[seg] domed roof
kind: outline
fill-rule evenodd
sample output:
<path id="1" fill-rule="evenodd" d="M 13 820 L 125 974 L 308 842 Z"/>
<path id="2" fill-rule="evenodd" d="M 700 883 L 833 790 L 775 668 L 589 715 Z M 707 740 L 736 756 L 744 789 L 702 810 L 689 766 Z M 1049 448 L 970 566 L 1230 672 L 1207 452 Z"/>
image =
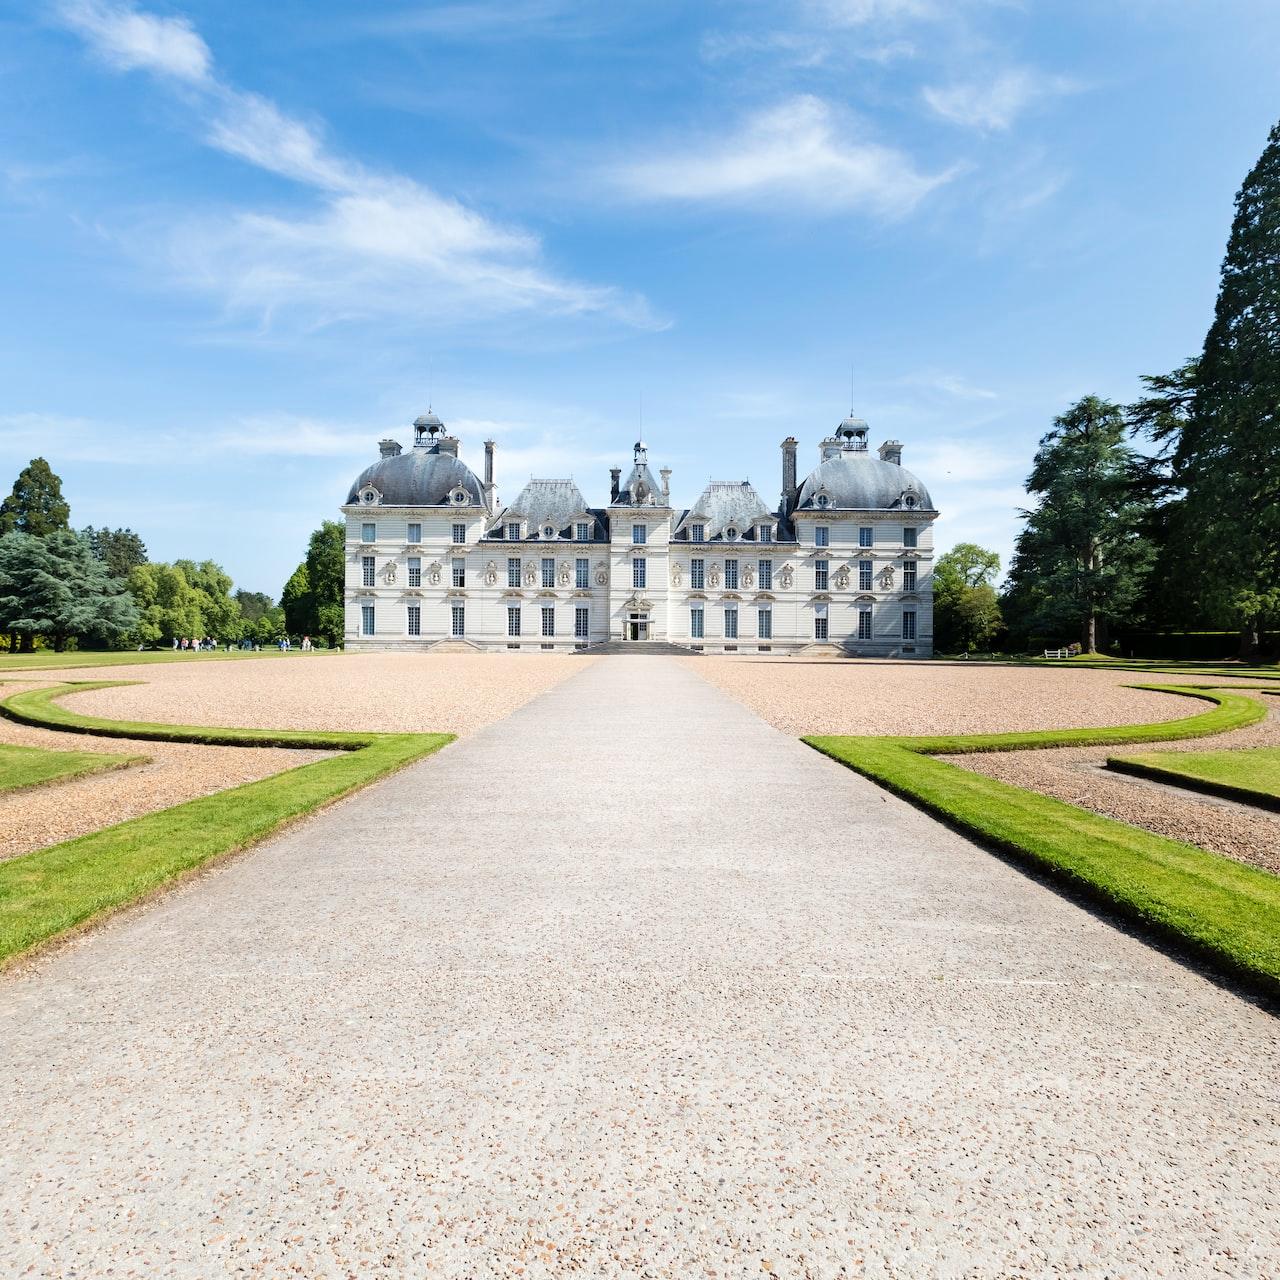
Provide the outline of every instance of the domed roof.
<path id="1" fill-rule="evenodd" d="M 419 506 L 451 506 L 468 505 L 483 506 L 483 492 L 480 480 L 450 449 L 446 442 L 438 441 L 431 445 L 415 446 L 406 451 L 382 458 L 364 470 L 351 486 L 347 499 L 348 504 L 359 503 L 361 490 L 370 487 L 380 492 L 382 505 Z M 468 493 L 468 504 L 455 503 L 450 496 L 458 488 Z"/>
<path id="2" fill-rule="evenodd" d="M 796 508 L 820 507 L 819 495 L 827 496 L 829 507 L 858 510 L 904 509 L 913 505 L 916 509 L 933 510 L 929 492 L 914 474 L 899 464 L 885 461 L 867 452 L 845 449 L 822 463 L 805 479 L 800 491 Z M 906 500 L 908 496 L 914 497 L 914 504 Z"/>

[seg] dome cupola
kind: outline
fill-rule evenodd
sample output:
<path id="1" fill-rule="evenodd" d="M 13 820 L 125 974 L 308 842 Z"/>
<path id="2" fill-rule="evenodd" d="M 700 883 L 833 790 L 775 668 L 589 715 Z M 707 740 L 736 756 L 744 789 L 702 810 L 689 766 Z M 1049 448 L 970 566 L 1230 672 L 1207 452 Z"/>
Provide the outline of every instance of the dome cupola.
<path id="1" fill-rule="evenodd" d="M 347 504 L 461 508 L 485 506 L 485 495 L 480 480 L 458 456 L 460 442 L 457 437 L 446 434 L 444 424 L 432 410 L 413 421 L 415 436 L 413 449 L 403 452 L 396 441 L 388 439 L 380 442 L 380 458 L 360 474 L 350 488 Z"/>

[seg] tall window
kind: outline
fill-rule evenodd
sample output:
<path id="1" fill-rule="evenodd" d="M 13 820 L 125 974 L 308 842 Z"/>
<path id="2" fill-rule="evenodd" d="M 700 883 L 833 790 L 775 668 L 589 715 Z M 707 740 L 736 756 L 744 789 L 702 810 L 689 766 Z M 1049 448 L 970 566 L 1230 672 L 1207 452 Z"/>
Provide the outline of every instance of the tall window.
<path id="1" fill-rule="evenodd" d="M 915 641 L 916 637 L 916 619 L 917 615 L 915 610 L 904 610 L 902 614 L 902 639 L 909 640 Z"/>
<path id="2" fill-rule="evenodd" d="M 407 616 L 407 635 L 412 636 L 421 636 L 421 609 L 419 605 L 412 604 L 407 606 L 406 612 Z"/>
<path id="3" fill-rule="evenodd" d="M 543 637 L 554 637 L 555 633 L 555 611 L 554 607 L 545 606 L 541 608 L 541 633 Z"/>
<path id="4" fill-rule="evenodd" d="M 703 543 L 705 540 L 705 525 L 700 523 L 690 525 L 690 540 L 695 543 Z"/>
<path id="5" fill-rule="evenodd" d="M 576 606 L 574 617 L 574 635 L 576 639 L 586 639 L 589 635 L 589 622 L 590 612 L 588 607 Z"/>
<path id="6" fill-rule="evenodd" d="M 452 586 L 456 588 L 466 587 L 466 559 L 460 558 L 452 558 L 451 571 L 451 576 Z"/>
<path id="7" fill-rule="evenodd" d="M 916 548 L 918 545 L 918 529 L 915 527 L 905 527 L 903 531 L 903 545 L 907 548 Z"/>
<path id="8" fill-rule="evenodd" d="M 578 590 L 588 589 L 590 584 L 589 573 L 589 558 L 583 557 L 575 559 L 575 585 Z"/>
<path id="9" fill-rule="evenodd" d="M 520 585 L 522 562 L 520 557 L 509 557 L 507 561 L 507 583 L 509 588 L 519 587 Z"/>
<path id="10" fill-rule="evenodd" d="M 858 571 L 858 585 L 860 590 L 864 591 L 868 591 L 872 589 L 873 581 L 873 562 L 870 560 L 860 560 Z"/>
<path id="11" fill-rule="evenodd" d="M 633 588 L 645 588 L 647 585 L 647 575 L 646 560 L 640 556 L 633 559 Z"/>
<path id="12" fill-rule="evenodd" d="M 700 558 L 693 558 L 690 563 L 690 585 L 692 590 L 702 590 L 705 586 L 705 561 Z"/>
<path id="13" fill-rule="evenodd" d="M 859 547 L 866 548 L 874 547 L 874 527 L 859 527 L 858 543 Z"/>
<path id="14" fill-rule="evenodd" d="M 768 608 L 762 608 L 757 611 L 757 632 L 758 638 L 763 640 L 772 638 L 772 611 Z"/>
<path id="15" fill-rule="evenodd" d="M 913 560 L 905 560 L 903 564 L 903 574 L 902 587 L 903 591 L 912 592 L 917 589 L 917 562 Z"/>
<path id="16" fill-rule="evenodd" d="M 543 588 L 552 588 L 555 584 L 555 562 L 553 557 L 543 557 L 541 560 L 541 584 Z"/>
<path id="17" fill-rule="evenodd" d="M 820 607 L 815 613 L 814 622 L 814 636 L 815 640 L 825 640 L 829 639 L 828 618 L 825 608 Z"/>
<path id="18" fill-rule="evenodd" d="M 521 527 L 519 522 L 507 523 L 506 530 L 507 541 L 516 541 L 520 540 L 520 535 Z"/>
<path id="19" fill-rule="evenodd" d="M 816 591 L 827 591 L 829 587 L 829 561 L 824 559 L 816 560 L 814 565 L 815 579 L 814 586 Z"/>
<path id="20" fill-rule="evenodd" d="M 365 543 L 372 543 L 377 541 L 377 531 L 375 522 L 362 523 L 362 530 L 361 541 Z"/>
<path id="21" fill-rule="evenodd" d="M 773 540 L 773 526 L 769 524 L 759 525 L 758 534 L 758 540 L 763 543 L 771 543 Z"/>
<path id="22" fill-rule="evenodd" d="M 826 547 L 830 545 L 830 531 L 828 526 L 819 525 L 814 527 L 814 538 L 815 546 L 822 547 Z"/>
<path id="23" fill-rule="evenodd" d="M 703 639 L 705 632 L 705 618 L 703 606 L 695 606 L 690 608 L 690 636 L 695 639 Z"/>
<path id="24" fill-rule="evenodd" d="M 647 526 L 643 524 L 633 524 L 632 537 L 633 543 L 638 545 L 647 543 Z"/>
<path id="25" fill-rule="evenodd" d="M 421 558 L 416 556 L 408 557 L 407 566 L 408 586 L 411 588 L 417 588 L 421 587 Z"/>
<path id="26" fill-rule="evenodd" d="M 738 590 L 738 561 L 735 559 L 726 559 L 725 564 L 725 588 L 728 590 Z"/>
<path id="27" fill-rule="evenodd" d="M 375 634 L 375 610 L 373 605 L 366 605 L 361 607 L 362 633 L 367 636 L 371 636 Z"/>
<path id="28" fill-rule="evenodd" d="M 859 640 L 870 640 L 872 636 L 872 609 L 863 607 L 858 610 L 857 627 L 857 636 Z"/>
<path id="29" fill-rule="evenodd" d="M 738 611 L 736 607 L 725 607 L 724 612 L 724 639 L 738 639 Z"/>
<path id="30" fill-rule="evenodd" d="M 452 544 L 459 545 L 465 544 L 466 540 L 466 525 L 463 523 L 452 523 Z"/>
<path id="31" fill-rule="evenodd" d="M 455 637 L 461 637 L 465 635 L 465 606 L 454 603 L 451 607 L 451 634 Z"/>
<path id="32" fill-rule="evenodd" d="M 577 522 L 575 529 L 575 539 L 580 542 L 591 541 L 591 530 L 590 525 L 586 522 Z"/>
<path id="33" fill-rule="evenodd" d="M 508 606 L 507 611 L 507 635 L 513 637 L 518 637 L 521 633 L 521 606 Z"/>
<path id="34" fill-rule="evenodd" d="M 759 588 L 762 590 L 772 590 L 772 574 L 773 564 L 771 560 L 763 559 L 758 562 L 758 576 Z"/>
<path id="35" fill-rule="evenodd" d="M 420 543 L 422 539 L 421 533 L 422 527 L 420 523 L 409 523 L 407 526 L 407 541 L 410 543 Z"/>
<path id="36" fill-rule="evenodd" d="M 364 556 L 362 559 L 362 584 L 366 587 L 373 587 L 375 584 L 375 557 L 371 556 Z"/>

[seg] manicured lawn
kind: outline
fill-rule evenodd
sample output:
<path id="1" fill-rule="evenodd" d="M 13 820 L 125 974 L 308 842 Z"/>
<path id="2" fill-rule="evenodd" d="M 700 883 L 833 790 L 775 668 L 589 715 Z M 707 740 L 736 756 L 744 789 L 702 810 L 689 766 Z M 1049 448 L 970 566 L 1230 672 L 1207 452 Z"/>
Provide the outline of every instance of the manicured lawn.
<path id="1" fill-rule="evenodd" d="M 1222 732 L 1261 719 L 1264 708 L 1236 694 L 1185 686 L 1144 686 L 1215 702 L 1210 712 L 1160 724 L 1032 733 L 912 738 L 808 737 L 805 742 L 970 834 L 1062 880 L 1121 915 L 1143 923 L 1273 993 L 1280 993 L 1280 877 L 935 759 L 940 754 L 1181 739 Z"/>
<path id="2" fill-rule="evenodd" d="M 1280 748 L 1255 748 L 1253 749 L 1185 753 L 1169 752 L 1109 757 L 1107 764 L 1110 769 L 1280 810 Z"/>
<path id="3" fill-rule="evenodd" d="M 57 653 L 48 651 L 20 654 L 0 654 L 0 679 L 8 672 L 67 668 L 87 668 L 172 662 L 200 662 L 234 660 L 310 658 L 342 653 L 342 650 L 313 650 L 306 653 L 295 649 L 285 654 L 273 648 L 257 652 L 241 650 L 202 652 L 164 650 L 132 651 L 102 651 Z"/>
<path id="4" fill-rule="evenodd" d="M 146 761 L 147 756 L 65 751 L 54 751 L 36 748 L 0 744 L 0 793 L 24 789 L 111 769 L 121 768 Z"/>
<path id="5" fill-rule="evenodd" d="M 78 716 L 52 701 L 68 693 L 120 682 L 89 682 L 15 694 L 0 705 L 5 715 L 54 728 L 132 738 L 334 749 L 339 755 L 132 820 L 0 863 L 0 965 L 37 945 L 132 902 L 165 883 L 221 855 L 247 847 L 291 822 L 369 783 L 430 754 L 453 740 L 449 734 L 308 733 L 119 723 Z"/>

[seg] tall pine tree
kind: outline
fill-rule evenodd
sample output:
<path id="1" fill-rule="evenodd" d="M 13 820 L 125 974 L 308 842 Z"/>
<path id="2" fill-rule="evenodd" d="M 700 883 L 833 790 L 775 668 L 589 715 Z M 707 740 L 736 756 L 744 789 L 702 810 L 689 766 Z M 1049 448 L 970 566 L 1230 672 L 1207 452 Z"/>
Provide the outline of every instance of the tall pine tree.
<path id="1" fill-rule="evenodd" d="M 44 458 L 36 457 L 20 473 L 12 488 L 11 494 L 0 503 L 0 535 L 11 532 L 19 532 L 41 537 L 69 527 L 69 505 L 62 496 L 61 481 Z"/>

